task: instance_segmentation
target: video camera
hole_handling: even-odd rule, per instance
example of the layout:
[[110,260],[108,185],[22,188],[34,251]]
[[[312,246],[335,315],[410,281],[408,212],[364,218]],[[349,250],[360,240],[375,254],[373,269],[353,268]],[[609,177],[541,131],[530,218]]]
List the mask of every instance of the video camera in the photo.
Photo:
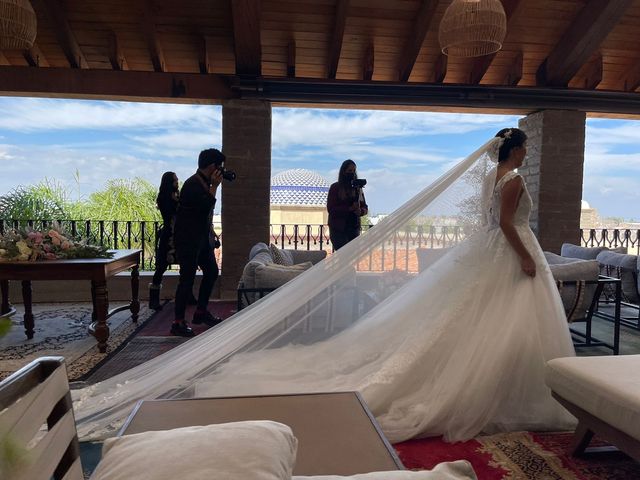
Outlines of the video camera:
[[366,179],[355,179],[351,180],[351,187],[354,188],[362,188],[366,185],[367,181]]
[[237,177],[235,172],[231,170],[227,170],[224,166],[224,162],[219,165],[219,169],[223,178],[224,179],[230,182],[234,181]]

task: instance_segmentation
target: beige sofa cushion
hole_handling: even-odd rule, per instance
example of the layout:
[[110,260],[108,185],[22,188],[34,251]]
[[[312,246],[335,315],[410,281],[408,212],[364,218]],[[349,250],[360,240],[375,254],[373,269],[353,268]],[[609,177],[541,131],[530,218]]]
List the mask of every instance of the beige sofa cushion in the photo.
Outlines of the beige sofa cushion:
[[274,264],[266,264],[258,266],[255,270],[255,284],[256,288],[277,288],[291,280],[313,266],[311,262],[304,262],[304,263],[288,266]]
[[201,426],[186,427],[169,430],[146,432],[107,439],[104,444],[102,458],[91,479],[96,480],[198,480],[212,478],[268,480],[287,480],[291,478],[297,450],[297,441],[289,427],[280,423],[269,421],[247,421]]
[[546,384],[561,397],[634,438],[640,441],[640,355],[620,355],[616,356],[573,357],[549,360],[546,366]]

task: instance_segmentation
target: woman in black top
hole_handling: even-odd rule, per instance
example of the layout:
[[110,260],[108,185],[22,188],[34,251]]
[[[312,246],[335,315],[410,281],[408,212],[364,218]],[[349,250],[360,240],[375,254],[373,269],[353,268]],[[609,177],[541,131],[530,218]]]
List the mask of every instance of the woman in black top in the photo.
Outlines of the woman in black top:
[[149,309],[159,310],[163,307],[160,303],[160,294],[162,277],[170,264],[176,263],[175,256],[175,249],[173,239],[173,231],[179,199],[178,178],[174,172],[168,171],[163,174],[158,194],[156,200],[156,204],[162,216],[163,223],[158,238],[156,250],[156,268],[153,276],[153,280],[149,287]]
[[368,213],[368,207],[361,188],[354,188],[353,181],[357,179],[356,163],[349,159],[343,162],[340,168],[338,182],[332,184],[328,192],[327,205],[329,216],[328,220],[331,242],[335,251],[358,236],[361,228],[360,218]]

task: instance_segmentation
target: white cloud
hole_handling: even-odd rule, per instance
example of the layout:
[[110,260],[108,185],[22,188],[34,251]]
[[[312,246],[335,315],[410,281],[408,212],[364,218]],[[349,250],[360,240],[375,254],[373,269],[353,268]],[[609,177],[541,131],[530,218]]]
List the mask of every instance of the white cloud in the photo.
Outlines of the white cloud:
[[220,107],[203,105],[188,105],[145,103],[107,102],[29,98],[5,98],[0,101],[0,106],[4,111],[0,117],[0,129],[20,132],[51,131],[78,129],[99,129],[103,130],[122,129],[138,129],[143,130],[161,128],[170,128],[184,130],[188,128],[220,125]]
[[345,144],[352,146],[366,140],[378,142],[388,138],[433,135],[462,134],[515,122],[517,117],[497,115],[453,114],[421,112],[369,111],[337,111],[302,109],[275,109],[273,116],[273,148],[286,148],[293,145],[326,146]]

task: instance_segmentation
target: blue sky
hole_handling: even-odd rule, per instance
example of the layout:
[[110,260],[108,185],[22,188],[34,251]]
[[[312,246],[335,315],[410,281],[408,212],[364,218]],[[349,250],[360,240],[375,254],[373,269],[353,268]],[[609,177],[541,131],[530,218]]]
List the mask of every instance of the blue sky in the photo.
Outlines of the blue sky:
[[[107,179],[139,176],[157,184],[163,171],[174,170],[182,180],[193,172],[197,155],[202,148],[221,147],[221,107],[205,105],[177,105],[0,97],[0,195],[20,184],[35,183],[46,178],[64,183],[75,196],[84,196],[101,187]],[[331,182],[336,178],[339,165],[346,157],[357,161],[360,176],[368,179],[367,197],[372,213],[389,213],[427,185],[455,161],[463,158],[502,128],[517,125],[517,116],[380,111],[294,109],[273,108],[272,174],[291,168],[305,168],[317,171]],[[640,121],[589,119],[587,123],[587,142],[585,156],[585,180],[583,198],[600,211],[601,215],[640,219]],[[79,183],[73,178],[78,171]]]

